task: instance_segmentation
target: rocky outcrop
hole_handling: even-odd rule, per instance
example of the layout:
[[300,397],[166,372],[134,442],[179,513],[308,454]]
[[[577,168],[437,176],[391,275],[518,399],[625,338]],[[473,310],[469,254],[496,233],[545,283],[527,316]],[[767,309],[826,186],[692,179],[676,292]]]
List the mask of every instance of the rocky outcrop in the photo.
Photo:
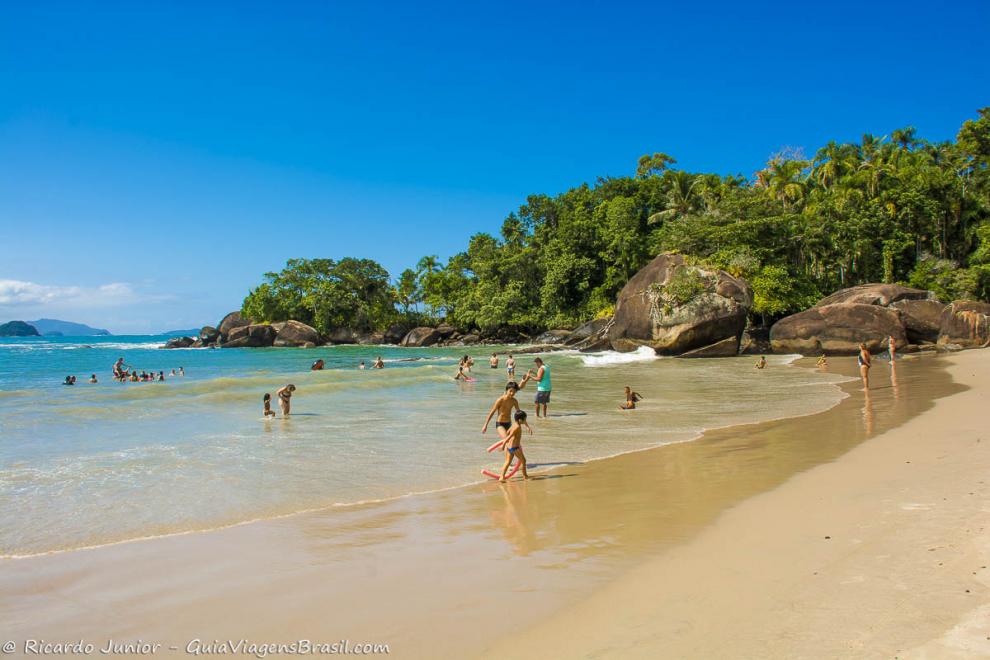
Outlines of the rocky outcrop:
[[680,354],[677,358],[709,358],[732,357],[738,356],[740,342],[737,337],[729,337],[713,344]]
[[860,343],[865,343],[871,352],[881,352],[886,349],[887,336],[894,337],[896,347],[901,348],[908,344],[899,310],[873,304],[845,303],[812,307],[812,308],[780,320],[771,328],[770,337],[773,353],[799,353],[804,355],[827,354],[856,354]]
[[197,340],[191,337],[173,337],[168,340],[164,346],[165,349],[186,348],[193,347],[193,346]]
[[262,324],[252,324],[250,325],[236,327],[230,331],[225,340],[221,345],[222,348],[263,347],[269,347],[273,345],[276,337],[276,332],[270,325]]
[[546,344],[550,345],[559,344],[563,344],[571,335],[573,331],[566,329],[556,329],[552,330],[549,330],[537,336],[534,341],[540,344]]
[[381,345],[387,343],[384,339],[384,333],[380,332],[371,332],[360,335],[357,342],[362,345]]
[[965,348],[974,348],[986,346],[990,340],[990,304],[976,301],[955,301],[946,306],[942,314],[938,342],[940,348],[955,345]]
[[401,346],[412,347],[423,347],[435,345],[444,338],[443,334],[435,328],[427,327],[417,327],[408,332],[401,342]]
[[15,320],[0,325],[0,337],[17,337],[40,336],[40,332],[33,326],[23,321]]
[[934,299],[919,300],[915,299],[903,299],[889,305],[901,312],[908,340],[913,343],[928,342],[936,342],[940,332],[942,317],[946,305]]
[[815,308],[840,303],[850,303],[885,306],[890,306],[894,303],[905,300],[925,300],[934,299],[934,295],[927,290],[915,289],[894,284],[876,283],[871,283],[840,290],[824,298],[816,303]]
[[217,328],[223,340],[226,341],[231,331],[239,327],[245,327],[251,324],[250,320],[243,317],[239,310],[228,314],[222,319]]
[[198,337],[201,342],[205,345],[215,344],[220,338],[220,333],[218,329],[211,326],[204,326],[200,331]]
[[608,338],[614,350],[629,351],[645,345],[662,354],[678,354],[717,343],[729,338],[738,338],[745,328],[748,311],[752,304],[752,290],[746,281],[719,270],[708,270],[687,264],[683,255],[661,254],[631,278],[619,294],[613,322],[608,332]]
[[760,326],[747,326],[740,340],[738,354],[764,354],[772,352],[770,340],[770,332],[768,328]]
[[328,344],[359,344],[360,334],[349,328],[335,328],[329,332],[326,338]]
[[273,345],[279,347],[301,347],[308,344],[315,345],[320,342],[320,337],[319,332],[310,326],[301,322],[293,320],[289,320],[281,324],[281,327],[276,328],[274,323],[271,329],[276,333]]
[[383,343],[392,344],[400,344],[411,328],[407,325],[403,324],[393,324],[386,329],[383,334]]

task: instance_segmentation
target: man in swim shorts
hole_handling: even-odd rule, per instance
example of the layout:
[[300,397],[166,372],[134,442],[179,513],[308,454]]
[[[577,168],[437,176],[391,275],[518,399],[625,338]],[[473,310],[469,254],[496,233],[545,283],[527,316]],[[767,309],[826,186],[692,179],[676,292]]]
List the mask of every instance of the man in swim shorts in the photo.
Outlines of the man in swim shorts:
[[550,370],[549,366],[545,364],[541,358],[537,357],[534,361],[537,366],[537,372],[532,378],[537,384],[537,391],[535,399],[537,417],[540,417],[541,405],[544,419],[548,416],[547,408],[550,398],[552,384]]
[[528,374],[519,385],[512,380],[506,384],[504,394],[495,401],[487,417],[482,429],[482,434],[486,433],[489,424],[492,418],[497,413],[496,422],[497,432],[500,438],[506,438],[508,431],[512,424],[513,411],[519,411],[520,407],[515,395],[520,389],[524,388],[528,380]]
[[509,381],[514,380],[515,372],[515,361],[512,355],[510,354],[507,359],[506,363],[507,377]]

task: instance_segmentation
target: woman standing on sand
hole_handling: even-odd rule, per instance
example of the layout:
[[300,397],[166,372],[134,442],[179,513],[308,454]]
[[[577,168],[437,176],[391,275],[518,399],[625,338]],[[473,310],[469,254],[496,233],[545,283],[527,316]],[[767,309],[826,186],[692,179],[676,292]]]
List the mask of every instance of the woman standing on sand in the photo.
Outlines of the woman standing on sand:
[[860,342],[859,347],[858,363],[861,376],[864,385],[864,389],[869,390],[869,372],[871,365],[871,356],[865,344]]

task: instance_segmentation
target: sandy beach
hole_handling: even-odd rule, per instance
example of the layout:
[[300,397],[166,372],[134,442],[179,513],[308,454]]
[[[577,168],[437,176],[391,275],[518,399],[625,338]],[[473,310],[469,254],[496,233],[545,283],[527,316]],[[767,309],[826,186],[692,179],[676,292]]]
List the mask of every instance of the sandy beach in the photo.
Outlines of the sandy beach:
[[[527,483],[484,484],[384,502],[318,511],[222,529],[0,562],[0,614],[5,639],[60,641],[148,640],[164,645],[159,654],[184,654],[192,643],[242,639],[257,643],[318,642],[385,643],[394,657],[910,657],[971,657],[990,653],[982,614],[990,608],[985,474],[990,463],[985,417],[988,351],[972,351],[950,356],[908,357],[893,370],[878,362],[868,399],[853,382],[841,386],[850,395],[835,408],[820,414],[710,432],[698,440],[552,470]],[[834,360],[832,370],[852,374],[852,360]]]

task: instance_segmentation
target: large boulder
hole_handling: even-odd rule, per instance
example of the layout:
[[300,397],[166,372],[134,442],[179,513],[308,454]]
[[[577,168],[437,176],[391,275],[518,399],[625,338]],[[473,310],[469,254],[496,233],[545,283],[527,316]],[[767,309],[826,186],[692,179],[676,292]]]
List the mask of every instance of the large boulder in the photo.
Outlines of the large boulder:
[[872,305],[889,306],[899,301],[906,300],[926,300],[933,299],[934,295],[926,290],[910,288],[894,284],[876,283],[871,283],[840,290],[824,298],[816,303],[815,308],[840,303],[852,303]]
[[607,318],[594,319],[583,324],[569,333],[564,341],[564,345],[574,345],[583,343],[590,339],[603,337],[603,334],[607,332],[608,327],[612,320],[612,316]]
[[218,324],[217,329],[225,342],[231,331],[239,327],[245,327],[251,324],[251,321],[241,315],[240,311],[236,311],[228,314]]
[[220,339],[220,333],[218,329],[211,326],[204,326],[200,331],[198,336],[200,341],[204,344],[207,345],[215,343]]
[[936,342],[940,333],[942,317],[946,305],[934,299],[919,300],[915,299],[903,299],[889,305],[901,312],[908,340],[913,343],[926,342]]
[[688,264],[682,255],[661,254],[632,277],[619,293],[614,318],[607,335],[613,349],[621,351],[632,351],[643,345],[653,347],[659,354],[678,354],[716,343],[731,337],[739,338],[745,327],[748,311],[752,304],[752,289],[746,281],[719,270],[709,270]]
[[990,342],[990,304],[976,301],[954,301],[945,307],[941,319],[941,326],[938,341],[939,346],[958,345],[964,348],[984,347]]
[[456,329],[448,324],[444,323],[439,325],[435,328],[436,332],[440,335],[441,340],[445,340],[450,338],[456,333]]
[[410,330],[410,326],[403,324],[393,324],[384,331],[383,338],[383,343],[390,344],[399,344]]
[[567,329],[553,329],[545,332],[536,337],[534,341],[540,344],[547,344],[551,345],[558,344],[563,344],[571,334],[572,331]]
[[327,336],[327,343],[336,344],[358,344],[360,339],[359,333],[350,328],[334,328]]
[[251,324],[253,325],[241,326],[232,329],[229,333],[226,340],[221,346],[225,348],[258,347],[268,347],[272,346],[276,337],[276,332],[270,325],[260,324]]
[[163,347],[167,349],[184,348],[194,347],[193,346],[196,341],[193,337],[174,337],[169,339]]
[[422,347],[431,346],[439,342],[444,336],[435,328],[427,327],[417,327],[408,332],[401,342],[401,346],[414,347]]
[[319,332],[310,326],[301,322],[293,320],[290,320],[283,323],[280,328],[272,328],[276,331],[276,335],[273,344],[279,347],[300,347],[309,344],[317,344],[320,340]]
[[729,337],[716,343],[680,354],[677,358],[710,358],[735,357],[739,352],[740,341],[738,337]]
[[854,354],[858,352],[860,343],[865,343],[870,352],[881,352],[885,350],[888,336],[894,337],[896,347],[901,348],[908,344],[900,311],[891,308],[872,304],[838,303],[824,306],[817,306],[785,318],[773,325],[770,332],[770,342],[775,353],[799,353],[805,355],[826,354]]
[[384,333],[376,331],[362,334],[358,337],[358,343],[362,345],[381,345],[385,343],[384,338]]

